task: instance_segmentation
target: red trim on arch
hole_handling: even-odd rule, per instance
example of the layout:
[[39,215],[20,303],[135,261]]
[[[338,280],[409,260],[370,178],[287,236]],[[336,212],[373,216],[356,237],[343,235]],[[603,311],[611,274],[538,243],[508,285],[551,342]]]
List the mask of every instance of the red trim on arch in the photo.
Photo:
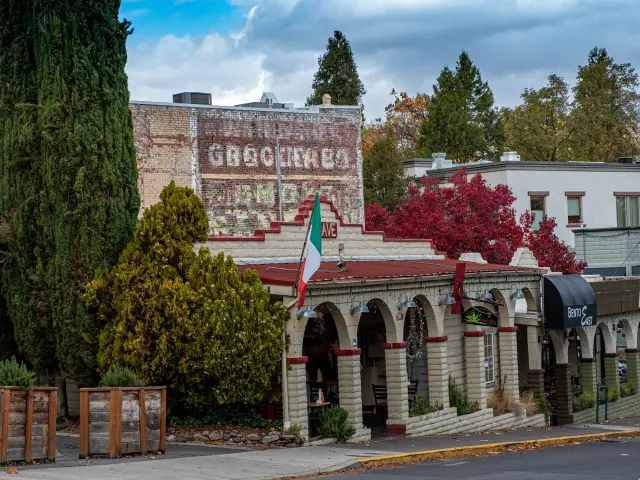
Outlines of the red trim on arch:
[[406,435],[406,428],[407,428],[406,424],[387,424],[386,427],[387,432],[392,435]]
[[518,326],[515,326],[511,327],[498,327],[497,331],[500,333],[503,332],[517,332],[518,330]]
[[339,357],[340,356],[351,356],[360,355],[362,350],[359,347],[355,349],[339,350],[335,350],[335,355]]
[[445,342],[448,340],[448,336],[438,336],[436,337],[426,337],[424,340],[425,342],[430,343],[438,343]]
[[308,358],[307,356],[303,356],[301,357],[297,357],[287,358],[287,363],[290,364],[304,364],[308,363]]
[[384,349],[394,349],[407,348],[408,344],[407,342],[394,342],[390,343],[384,343],[383,346]]
[[464,336],[467,337],[481,337],[485,335],[485,332],[483,331],[467,331],[469,332],[464,332]]

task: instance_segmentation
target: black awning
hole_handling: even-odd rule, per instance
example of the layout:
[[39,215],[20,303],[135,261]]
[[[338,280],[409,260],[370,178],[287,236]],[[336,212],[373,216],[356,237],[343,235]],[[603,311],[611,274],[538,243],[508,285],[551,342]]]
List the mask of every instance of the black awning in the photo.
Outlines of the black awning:
[[544,277],[543,290],[544,314],[546,327],[552,329],[569,329],[584,326],[596,325],[596,296],[590,284],[581,275],[552,275]]

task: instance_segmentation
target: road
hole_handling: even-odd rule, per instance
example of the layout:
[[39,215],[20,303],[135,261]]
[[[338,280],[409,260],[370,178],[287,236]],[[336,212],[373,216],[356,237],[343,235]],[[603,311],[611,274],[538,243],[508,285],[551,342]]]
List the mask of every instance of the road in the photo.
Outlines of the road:
[[453,459],[444,461],[428,462],[406,466],[371,470],[363,473],[322,477],[317,480],[463,480],[467,479],[480,480],[640,480],[640,440],[630,440],[619,443],[595,443],[483,457]]

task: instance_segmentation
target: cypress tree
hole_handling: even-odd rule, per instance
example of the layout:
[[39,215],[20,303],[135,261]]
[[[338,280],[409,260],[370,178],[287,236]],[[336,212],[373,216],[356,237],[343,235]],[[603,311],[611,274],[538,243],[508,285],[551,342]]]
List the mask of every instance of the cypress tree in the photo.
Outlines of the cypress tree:
[[326,52],[318,60],[318,70],[315,75],[312,86],[313,92],[306,102],[306,106],[322,104],[322,98],[325,93],[331,95],[333,105],[361,105],[362,97],[366,92],[358,74],[357,68],[350,45],[346,37],[339,31],[335,31],[333,37],[329,38]]
[[133,234],[139,210],[136,162],[127,78],[124,70],[126,63],[126,40],[131,31],[129,21],[120,22],[118,18],[120,0],[68,0],[64,2],[49,0],[34,0],[35,19],[34,40],[38,93],[38,129],[40,133],[41,171],[44,192],[39,209],[40,222],[49,224],[55,247],[53,254],[47,257],[45,276],[50,293],[50,313],[55,333],[56,354],[62,374],[84,382],[90,381],[95,373],[95,352],[86,337],[93,331],[93,318],[87,314],[80,301],[86,286],[97,270],[114,264]]

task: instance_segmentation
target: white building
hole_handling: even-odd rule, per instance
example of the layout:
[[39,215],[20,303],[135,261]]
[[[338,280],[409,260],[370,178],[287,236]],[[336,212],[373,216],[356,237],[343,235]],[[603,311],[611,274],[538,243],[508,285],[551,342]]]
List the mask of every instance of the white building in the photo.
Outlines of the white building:
[[[434,154],[432,159],[405,159],[405,170],[408,175],[418,179],[426,175],[432,175],[446,181],[461,167],[466,167],[469,177],[480,173],[491,186],[502,184],[510,187],[516,199],[514,206],[518,217],[529,209],[539,218],[544,214],[557,219],[557,236],[571,246],[575,247],[574,229],[628,228],[640,226],[640,163],[554,162],[520,161],[520,156],[513,152],[503,154],[499,163],[487,161],[455,165],[442,154]],[[620,162],[632,160],[620,159]]]

